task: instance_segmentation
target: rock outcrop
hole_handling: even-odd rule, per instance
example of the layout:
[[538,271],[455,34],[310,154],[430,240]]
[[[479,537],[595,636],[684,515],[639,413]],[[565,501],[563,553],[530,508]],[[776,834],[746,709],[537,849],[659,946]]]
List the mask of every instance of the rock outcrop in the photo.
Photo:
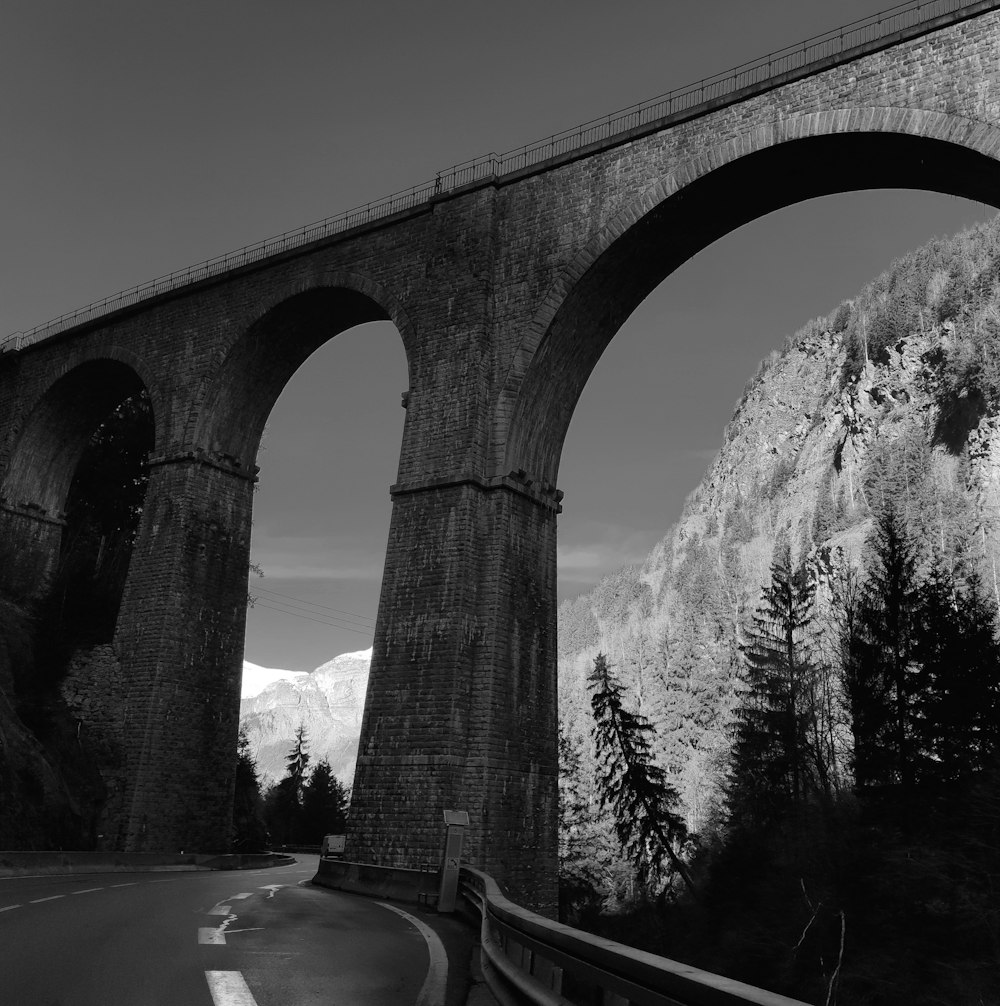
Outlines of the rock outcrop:
[[339,655],[308,674],[280,678],[241,702],[240,721],[248,736],[251,753],[255,758],[263,787],[285,775],[285,759],[292,747],[297,727],[305,726],[308,751],[311,765],[326,757],[339,781],[348,786],[352,786],[371,655],[369,650]]

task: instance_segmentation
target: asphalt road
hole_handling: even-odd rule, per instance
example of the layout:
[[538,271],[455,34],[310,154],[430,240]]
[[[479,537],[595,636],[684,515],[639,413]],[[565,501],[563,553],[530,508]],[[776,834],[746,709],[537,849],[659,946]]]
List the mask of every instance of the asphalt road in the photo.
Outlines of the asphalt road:
[[333,1006],[449,1006],[463,1002],[471,937],[458,922],[405,906],[396,906],[311,886],[317,857],[299,856],[296,865],[252,871],[124,873],[0,879],[0,1006]]

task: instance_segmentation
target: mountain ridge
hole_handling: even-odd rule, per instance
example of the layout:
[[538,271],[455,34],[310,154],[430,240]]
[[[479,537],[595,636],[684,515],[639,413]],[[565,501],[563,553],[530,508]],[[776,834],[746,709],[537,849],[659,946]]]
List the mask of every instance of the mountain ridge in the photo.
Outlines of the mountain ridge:
[[[337,655],[310,672],[289,672],[278,669],[264,669],[276,675],[258,690],[241,698],[240,723],[248,738],[251,754],[255,759],[263,787],[277,781],[285,774],[285,760],[299,726],[305,726],[308,752],[312,765],[324,758],[329,761],[334,774],[346,787],[352,784],[371,655],[370,649]],[[253,688],[264,676],[251,674]]]

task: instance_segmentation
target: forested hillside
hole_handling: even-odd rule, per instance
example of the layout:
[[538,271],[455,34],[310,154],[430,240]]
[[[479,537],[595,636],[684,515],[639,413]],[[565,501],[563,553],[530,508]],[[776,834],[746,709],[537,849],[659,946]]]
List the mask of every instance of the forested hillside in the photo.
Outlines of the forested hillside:
[[[992,1002],[1000,985],[1000,806],[997,759],[1000,724],[1000,662],[996,642],[1000,584],[1000,224],[996,221],[907,255],[831,315],[809,323],[762,363],[737,403],[718,456],[686,504],[682,518],[639,568],[624,568],[558,611],[565,911],[578,921],[614,932],[623,911],[656,896],[661,908],[624,935],[648,940],[651,949],[816,1002]],[[610,807],[602,813],[592,733],[590,673],[603,653],[631,711],[649,723],[650,757],[662,770],[688,837],[674,837],[700,888],[691,898],[669,868],[645,885],[621,852]]]

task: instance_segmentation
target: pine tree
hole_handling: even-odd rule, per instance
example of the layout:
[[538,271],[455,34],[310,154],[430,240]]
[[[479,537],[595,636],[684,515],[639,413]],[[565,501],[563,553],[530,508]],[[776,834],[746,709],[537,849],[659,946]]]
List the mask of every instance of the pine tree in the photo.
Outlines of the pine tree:
[[653,727],[645,718],[625,709],[622,701],[625,690],[609,667],[603,654],[597,654],[592,672],[588,678],[594,722],[592,731],[599,765],[598,780],[602,808],[610,807],[614,814],[616,831],[623,847],[631,857],[643,883],[663,874],[667,865],[680,876],[692,894],[696,892],[688,871],[676,850],[688,835],[683,819],[676,813],[677,793],[667,782],[664,770],[652,763],[650,754]]
[[245,729],[239,730],[233,809],[233,848],[238,851],[246,850],[253,851],[263,850],[267,845],[267,830],[263,820],[262,805],[256,762],[250,751],[249,741]]
[[312,845],[320,844],[325,834],[342,834],[346,826],[347,802],[345,788],[333,773],[328,760],[324,758],[316,764],[302,790],[301,839],[304,843]]
[[816,711],[813,707],[815,670],[808,651],[806,632],[812,620],[814,585],[803,569],[792,570],[788,541],[780,538],[775,547],[770,582],[765,588],[742,647],[745,690],[737,710],[729,795],[730,820],[743,825],[766,824],[780,816],[785,808],[804,799],[821,786],[818,780],[827,777],[823,754],[814,743]]
[[1000,648],[997,643],[994,611],[983,592],[977,575],[969,574],[963,590],[949,567],[938,556],[920,592],[913,653],[918,666],[918,687],[912,699],[918,778],[944,782],[957,782],[986,767],[997,748],[997,718],[1000,713]]
[[309,763],[309,756],[307,750],[307,740],[304,725],[300,724],[296,731],[294,745],[286,759],[286,776],[296,782],[297,795],[301,796],[301,790],[304,783],[306,770]]
[[890,501],[877,516],[868,543],[870,556],[860,612],[860,637],[854,668],[855,676],[848,684],[855,739],[855,774],[858,785],[913,783],[915,766],[913,694],[917,684],[913,647],[919,585],[916,574],[916,549],[895,506]]
[[301,841],[300,834],[302,822],[302,795],[309,758],[307,750],[307,740],[304,726],[300,725],[296,732],[294,743],[286,759],[286,775],[268,791],[265,801],[265,814],[272,836],[281,844],[292,844]]
[[558,791],[559,801],[559,831],[558,840],[560,919],[566,921],[579,902],[594,896],[599,882],[592,850],[589,846],[587,831],[589,810],[583,777],[583,761],[578,738],[560,722],[558,743],[559,759]]

